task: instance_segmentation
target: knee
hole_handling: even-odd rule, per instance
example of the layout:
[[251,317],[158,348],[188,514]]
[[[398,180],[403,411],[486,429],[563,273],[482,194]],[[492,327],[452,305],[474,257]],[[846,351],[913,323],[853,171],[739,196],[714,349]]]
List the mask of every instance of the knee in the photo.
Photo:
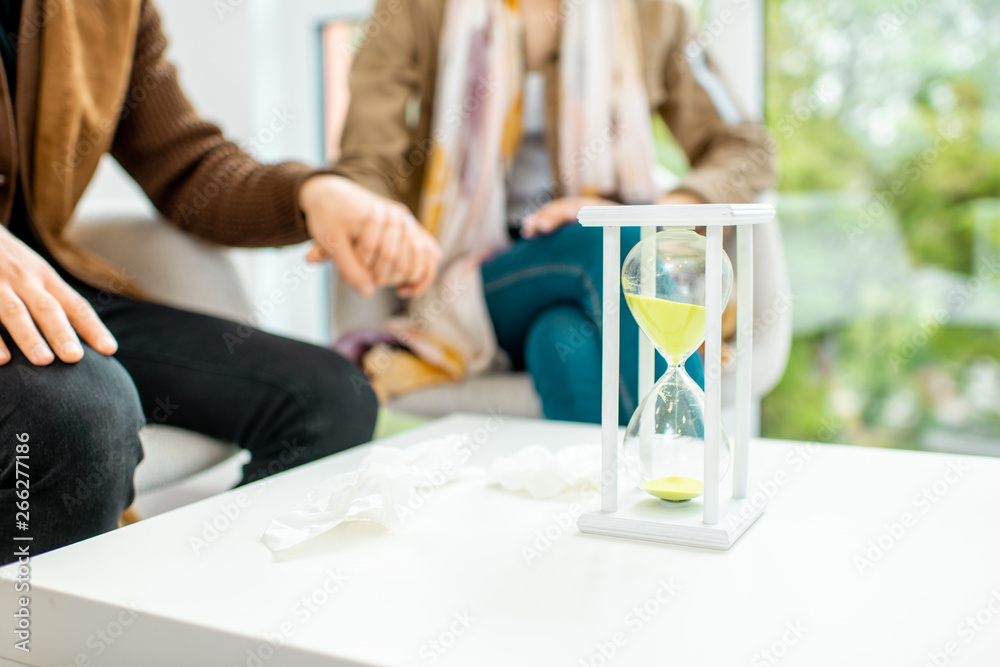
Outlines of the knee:
[[370,441],[374,432],[378,411],[378,401],[367,379],[362,371],[336,352],[317,347],[310,364],[311,370],[301,377],[299,388],[306,404],[307,422],[318,436],[320,441],[327,443],[330,453]]
[[272,394],[259,410],[252,438],[240,443],[254,454],[251,461],[244,470],[244,484],[324,457],[372,440],[378,411],[378,404],[374,393],[361,370],[333,351],[303,343],[286,346],[280,369],[275,375],[283,389]]
[[600,348],[596,327],[577,307],[557,306],[547,310],[536,318],[529,329],[526,342],[526,362],[541,400],[543,412],[547,418],[574,421],[595,421],[600,416]]
[[546,310],[533,321],[526,335],[525,348],[526,363],[531,368],[536,369],[541,365],[551,367],[577,363],[591,363],[591,355],[587,354],[597,348],[598,332],[596,327],[578,308],[566,305],[554,307]]
[[[569,225],[559,230],[558,246],[553,256],[561,257],[578,268],[582,303],[597,316],[601,314],[606,304],[603,294],[603,283],[604,269],[602,229],[575,225]],[[622,248],[626,247],[629,238],[627,228],[623,229]]]
[[[601,228],[589,227],[584,227],[580,225],[566,225],[557,232],[558,237],[554,238],[563,248],[562,252],[578,261],[580,266],[585,269],[594,284],[598,289],[602,286],[603,266],[603,236]],[[622,244],[623,250],[630,239],[630,228],[622,228]]]
[[118,362],[87,348],[84,358],[76,364],[57,363],[47,367],[22,369],[15,414],[24,417],[24,430],[33,445],[30,450],[31,465],[37,475],[31,486],[58,489],[68,512],[81,508],[86,515],[104,514],[99,510],[108,502],[116,506],[107,510],[116,517],[133,499],[132,480],[135,468],[142,459],[142,448],[138,433],[145,421],[136,389],[130,377]]

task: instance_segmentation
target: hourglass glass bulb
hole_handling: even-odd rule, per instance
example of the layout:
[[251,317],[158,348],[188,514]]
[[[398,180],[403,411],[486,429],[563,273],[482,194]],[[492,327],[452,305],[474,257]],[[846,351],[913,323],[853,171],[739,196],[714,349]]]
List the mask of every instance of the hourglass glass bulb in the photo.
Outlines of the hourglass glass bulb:
[[[704,392],[686,373],[683,362],[701,345],[705,335],[705,239],[691,230],[673,229],[659,233],[634,246],[623,264],[622,284],[627,303],[642,330],[668,362],[668,369],[639,405],[628,426],[623,446],[623,455],[628,469],[639,488],[660,499],[678,502],[702,495],[704,480]],[[733,280],[732,265],[723,253],[722,271],[723,303],[728,300]],[[720,456],[720,477],[726,475],[731,457],[729,441],[723,429]]]

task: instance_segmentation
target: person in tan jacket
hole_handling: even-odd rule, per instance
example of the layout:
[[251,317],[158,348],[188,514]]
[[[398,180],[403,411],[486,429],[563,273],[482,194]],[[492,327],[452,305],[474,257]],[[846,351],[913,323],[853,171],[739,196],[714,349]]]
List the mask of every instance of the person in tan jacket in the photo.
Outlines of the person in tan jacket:
[[[224,138],[218,128],[199,119],[179,87],[175,70],[164,57],[166,44],[157,12],[150,0],[105,2],[6,0],[0,2],[0,220],[0,490],[0,563],[23,558],[113,529],[133,498],[133,471],[143,455],[138,430],[152,419],[240,444],[252,454],[243,474],[243,484],[371,439],[378,404],[363,376],[344,358],[328,350],[253,330],[243,325],[147,302],[122,272],[72,243],[67,234],[73,211],[104,153],[109,153],[132,175],[166,219],[200,238],[228,245],[276,246],[315,240],[310,259],[332,258],[344,279],[363,294],[389,284],[404,294],[418,294],[435,279],[437,245],[404,208],[336,176],[299,164],[261,165]],[[372,225],[383,232],[373,239],[363,233]]]
[[[625,424],[636,407],[638,328],[621,299],[601,294],[601,232],[572,224],[583,205],[737,203],[750,201],[773,183],[772,143],[764,129],[749,120],[695,36],[694,23],[680,0],[379,0],[350,75],[351,101],[335,170],[380,195],[405,203],[440,242],[444,256],[441,280],[422,297],[407,302],[385,326],[396,342],[374,346],[363,359],[378,393],[387,397],[430,383],[457,380],[496,365],[498,351],[532,376],[547,418],[595,422],[600,420],[600,326],[604,307],[621,309],[621,417]],[[655,184],[650,114],[661,116],[690,161],[691,171],[665,189]],[[638,240],[637,229],[623,229],[622,258]],[[699,357],[692,354],[687,368],[696,381],[703,375]],[[402,344],[409,353],[387,352]]]

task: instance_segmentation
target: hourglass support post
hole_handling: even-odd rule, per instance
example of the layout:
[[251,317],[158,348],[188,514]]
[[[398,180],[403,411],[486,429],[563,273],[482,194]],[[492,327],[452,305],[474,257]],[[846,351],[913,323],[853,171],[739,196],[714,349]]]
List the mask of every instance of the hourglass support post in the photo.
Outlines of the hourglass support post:
[[[637,404],[650,394],[653,388],[655,377],[655,351],[652,343],[640,328],[638,332],[638,390],[636,396]],[[655,296],[656,291],[655,278],[653,274],[653,265],[655,261],[655,246],[643,247],[644,255],[642,259],[640,275],[640,288],[639,293],[644,296]],[[654,424],[651,414],[646,416],[640,426],[640,438],[646,446],[652,438]],[[645,241],[655,235],[657,231],[656,226],[643,226],[640,233],[641,237],[640,242]]]
[[754,228],[750,225],[739,225],[737,229],[737,334],[736,401],[736,425],[734,457],[733,498],[743,499],[748,497],[749,449],[751,414],[753,322],[754,305],[753,300],[754,271],[753,266],[753,242]]
[[603,227],[603,291],[602,328],[603,350],[602,385],[602,497],[601,508],[603,512],[616,512],[618,507],[618,491],[617,486],[620,361],[619,356],[620,330],[619,326],[621,281],[621,255],[620,226],[609,225]]
[[[638,381],[637,401],[647,395],[652,389],[655,377],[655,350],[650,340],[640,329],[638,333],[639,338]],[[652,273],[652,265],[655,260],[655,247],[651,246],[644,249],[645,254],[642,260],[642,265],[640,281],[640,294],[644,296],[655,296],[655,277]],[[645,241],[656,234],[656,226],[643,226],[641,230],[641,237],[640,242]]]
[[722,297],[722,242],[723,228],[719,226],[708,226],[706,230],[706,281],[705,378],[704,447],[704,497],[703,518],[704,524],[713,525],[719,522],[720,483],[719,478],[720,463],[721,415],[721,332]]

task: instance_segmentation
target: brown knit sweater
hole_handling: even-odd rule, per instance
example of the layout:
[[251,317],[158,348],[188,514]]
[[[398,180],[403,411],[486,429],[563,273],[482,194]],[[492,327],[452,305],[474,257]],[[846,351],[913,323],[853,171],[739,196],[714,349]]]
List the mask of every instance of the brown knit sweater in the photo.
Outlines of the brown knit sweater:
[[38,22],[40,0],[24,0],[19,36],[16,117],[4,76],[0,115],[0,209],[3,225],[8,226],[17,177],[26,195],[28,213],[46,246],[67,270],[97,287],[126,284],[125,291],[132,291],[119,271],[66,239],[73,211],[104,153],[109,153],[131,174],[164,217],[199,237],[222,244],[251,247],[283,245],[307,240],[304,217],[297,204],[301,184],[316,171],[302,164],[263,165],[224,137],[218,127],[200,119],[180,88],[175,69],[164,57],[167,44],[155,6],[149,0],[123,0],[113,3],[53,3],[54,13]]
[[[304,180],[315,173],[313,169],[296,163],[263,166],[232,142],[226,140],[218,127],[200,119],[178,85],[175,68],[163,57],[167,42],[161,28],[159,15],[151,2],[145,2],[139,24],[130,95],[115,133],[110,153],[141,186],[158,210],[173,222],[203,238],[223,244],[248,247],[290,244],[307,240],[304,222],[297,205],[298,189]],[[149,92],[145,100],[137,103],[135,93],[145,87]]]

